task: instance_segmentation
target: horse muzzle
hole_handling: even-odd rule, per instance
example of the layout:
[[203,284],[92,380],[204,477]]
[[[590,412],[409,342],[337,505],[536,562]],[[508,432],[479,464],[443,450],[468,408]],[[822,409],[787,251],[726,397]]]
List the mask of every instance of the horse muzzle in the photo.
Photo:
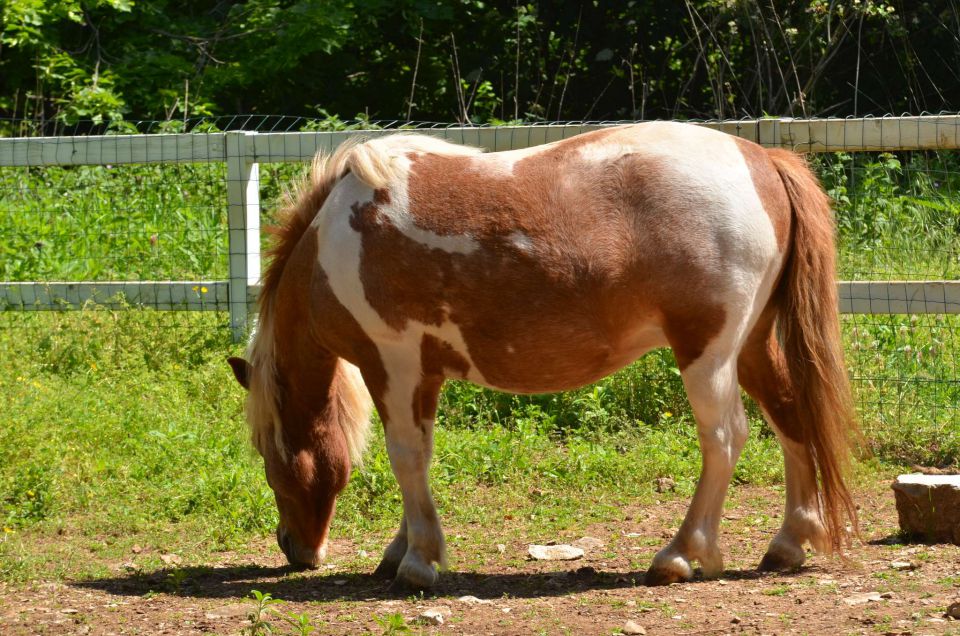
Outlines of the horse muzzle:
[[316,549],[307,548],[299,544],[293,537],[289,530],[282,525],[278,525],[276,533],[277,543],[285,555],[289,563],[294,566],[311,569],[316,569],[326,556],[326,540]]

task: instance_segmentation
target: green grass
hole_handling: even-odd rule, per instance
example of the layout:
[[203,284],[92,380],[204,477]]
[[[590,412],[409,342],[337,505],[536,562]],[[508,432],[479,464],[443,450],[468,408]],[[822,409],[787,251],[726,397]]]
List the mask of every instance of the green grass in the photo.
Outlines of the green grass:
[[[242,395],[223,359],[242,350],[230,342],[226,315],[90,310],[70,313],[0,313],[0,407],[5,416],[0,438],[0,580],[109,576],[103,562],[124,562],[135,544],[181,555],[186,562],[202,562],[212,551],[238,549],[273,532],[277,512],[258,457],[250,447],[242,413]],[[653,479],[672,476],[680,498],[692,493],[700,462],[695,430],[672,354],[660,350],[596,385],[565,394],[521,397],[498,394],[463,383],[449,383],[442,398],[431,481],[446,524],[487,534],[493,513],[504,540],[573,537],[598,520],[617,518],[627,505],[654,501]],[[212,166],[0,170],[0,279],[223,278],[226,274],[222,168]],[[957,316],[848,316],[843,321],[847,353],[869,449],[875,457],[862,468],[867,472],[910,464],[957,465],[960,449]],[[843,275],[848,278],[957,276],[957,168],[947,159],[912,158],[897,166],[888,157],[865,163],[840,156],[820,167],[839,202]],[[339,503],[333,535],[351,537],[374,556],[399,520],[399,495],[379,433]],[[775,438],[750,406],[751,436],[735,475],[737,484],[781,484],[782,463]],[[272,200],[295,167],[263,167],[263,200]],[[159,556],[140,559],[141,567],[162,567]]]

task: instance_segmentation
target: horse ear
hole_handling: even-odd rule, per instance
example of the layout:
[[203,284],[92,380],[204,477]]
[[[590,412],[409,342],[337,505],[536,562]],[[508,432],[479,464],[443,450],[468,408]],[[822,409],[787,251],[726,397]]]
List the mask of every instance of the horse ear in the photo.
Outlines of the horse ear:
[[234,375],[238,383],[246,389],[249,390],[249,381],[253,369],[249,362],[242,358],[236,357],[229,357],[227,361],[231,367]]

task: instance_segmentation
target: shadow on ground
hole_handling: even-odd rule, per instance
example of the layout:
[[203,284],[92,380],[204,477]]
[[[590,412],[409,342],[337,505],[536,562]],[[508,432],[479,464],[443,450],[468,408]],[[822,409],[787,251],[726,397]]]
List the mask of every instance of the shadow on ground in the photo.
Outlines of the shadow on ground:
[[[322,601],[359,601],[363,600],[405,598],[418,592],[409,588],[401,588],[371,574],[331,574],[300,571],[292,567],[235,566],[231,567],[190,567],[163,569],[148,573],[132,573],[128,575],[74,582],[69,585],[80,588],[93,589],[120,596],[143,596],[152,592],[174,594],[183,597],[238,600],[248,598],[253,589],[293,602]],[[443,573],[438,584],[428,594],[433,597],[472,595],[482,599],[498,599],[508,595],[513,598],[527,598],[559,596],[592,590],[631,588],[644,585],[644,572],[601,572],[589,566],[575,570],[544,573],[483,574],[448,571]],[[730,580],[755,580],[767,575],[754,570],[727,570],[723,578]],[[697,579],[688,585],[697,585]]]

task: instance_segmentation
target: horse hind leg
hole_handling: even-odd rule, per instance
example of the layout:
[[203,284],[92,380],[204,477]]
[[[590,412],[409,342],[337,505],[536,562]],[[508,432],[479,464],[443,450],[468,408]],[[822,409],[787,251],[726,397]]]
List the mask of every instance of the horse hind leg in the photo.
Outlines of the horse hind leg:
[[747,437],[746,417],[739,394],[735,356],[707,351],[683,369],[682,376],[695,417],[702,454],[702,471],[692,500],[682,525],[670,543],[656,554],[646,576],[647,585],[660,585],[692,579],[694,573],[692,562],[699,561],[703,576],[709,578],[719,576],[723,571],[723,559],[717,542],[723,503],[735,466]]
[[798,569],[804,562],[806,555],[804,546],[807,541],[818,551],[830,550],[828,536],[821,519],[816,470],[809,452],[800,440],[800,427],[803,423],[795,405],[791,384],[784,356],[773,330],[772,323],[768,321],[757,326],[745,345],[737,363],[742,386],[761,406],[766,420],[777,435],[784,454],[786,493],[786,505],[782,527],[772,541],[760,564],[760,569],[781,571]]

